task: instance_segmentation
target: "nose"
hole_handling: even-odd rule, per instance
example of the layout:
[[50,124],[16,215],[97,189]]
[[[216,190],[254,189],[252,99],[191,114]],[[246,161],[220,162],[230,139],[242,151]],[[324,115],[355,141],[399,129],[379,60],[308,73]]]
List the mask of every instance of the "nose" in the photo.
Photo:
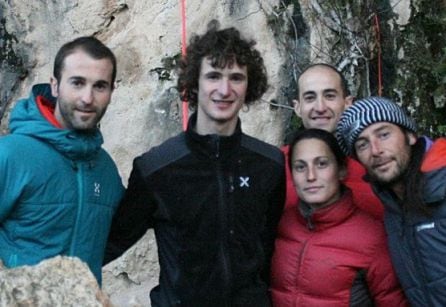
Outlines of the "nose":
[[309,166],[307,172],[307,181],[314,181],[316,178],[316,174],[314,168],[315,167]]
[[91,104],[93,101],[93,91],[92,87],[90,87],[86,86],[83,91],[82,94],[82,98],[81,96],[82,101],[86,104]]
[[316,111],[321,113],[326,111],[326,103],[323,97],[319,97],[316,101],[315,106],[316,107],[314,107]]
[[376,156],[380,154],[381,154],[382,150],[380,144],[378,140],[372,140],[370,143],[370,147],[372,155]]
[[226,79],[222,79],[219,83],[219,85],[218,90],[220,94],[224,97],[230,95],[231,90],[230,81]]

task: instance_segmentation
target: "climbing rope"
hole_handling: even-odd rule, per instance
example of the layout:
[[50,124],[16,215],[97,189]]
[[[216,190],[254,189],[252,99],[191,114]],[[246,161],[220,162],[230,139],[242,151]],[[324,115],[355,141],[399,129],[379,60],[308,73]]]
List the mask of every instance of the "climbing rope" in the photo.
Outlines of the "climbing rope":
[[377,71],[378,79],[378,95],[382,97],[382,87],[383,89],[382,80],[382,65],[381,44],[381,39],[379,22],[379,18],[377,14],[374,15],[375,26],[375,30],[377,47],[377,59],[378,63],[377,66],[378,73]]
[[[180,5],[181,27],[181,49],[182,57],[186,57],[186,43],[187,45],[186,36],[186,9],[185,4],[186,6],[186,0],[180,0]],[[188,103],[184,100],[182,103],[182,124],[183,130],[187,130],[188,114]]]

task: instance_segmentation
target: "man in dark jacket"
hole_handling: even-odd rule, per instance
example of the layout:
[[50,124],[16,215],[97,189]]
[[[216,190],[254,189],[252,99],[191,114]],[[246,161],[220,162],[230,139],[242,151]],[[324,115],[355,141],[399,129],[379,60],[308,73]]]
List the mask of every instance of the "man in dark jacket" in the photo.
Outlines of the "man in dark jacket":
[[238,115],[241,108],[260,98],[267,88],[267,79],[263,60],[258,51],[253,48],[254,42],[244,40],[235,28],[219,30],[217,22],[211,22],[205,35],[193,37],[185,58],[181,61],[178,83],[178,89],[182,96],[196,112],[190,116],[187,130],[161,144],[134,160],[127,191],[114,220],[110,237],[110,252],[106,262],[118,256],[140,238],[150,226],[154,228],[158,247],[160,266],[159,285],[151,291],[152,306],[270,306],[268,290],[269,264],[273,249],[276,228],[283,206],[285,194],[285,180],[283,156],[279,149],[243,133]]
[[347,154],[353,154],[365,167],[375,192],[383,202],[385,209],[385,224],[392,261],[406,295],[412,306],[446,306],[446,264],[445,260],[446,242],[446,138],[441,138],[433,142],[426,137],[416,138],[416,126],[412,119],[406,115],[403,109],[391,101],[380,97],[370,97],[358,101],[344,112],[337,126],[336,134],[339,142]]
[[56,56],[51,84],[34,84],[29,98],[19,100],[11,114],[9,126],[11,134],[0,139],[0,260],[8,267],[36,264],[42,260],[59,255],[78,257],[88,265],[100,283],[102,263],[109,230],[113,214],[122,196],[124,189],[115,164],[102,147],[103,139],[97,125],[108,107],[114,87],[116,72],[116,60],[111,50],[94,37],[80,37],[62,46]]

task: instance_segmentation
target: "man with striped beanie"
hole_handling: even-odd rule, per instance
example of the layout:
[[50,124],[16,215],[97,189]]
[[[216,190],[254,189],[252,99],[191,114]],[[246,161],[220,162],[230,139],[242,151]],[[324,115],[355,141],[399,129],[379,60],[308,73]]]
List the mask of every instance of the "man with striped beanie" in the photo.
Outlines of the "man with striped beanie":
[[336,137],[343,150],[357,159],[367,169],[367,178],[371,183],[374,191],[385,205],[385,225],[388,236],[388,242],[394,266],[403,288],[412,306],[446,306],[446,213],[446,138],[440,138],[434,142],[425,137],[416,138],[416,125],[400,106],[387,99],[379,97],[368,97],[355,103],[342,114],[336,129]]

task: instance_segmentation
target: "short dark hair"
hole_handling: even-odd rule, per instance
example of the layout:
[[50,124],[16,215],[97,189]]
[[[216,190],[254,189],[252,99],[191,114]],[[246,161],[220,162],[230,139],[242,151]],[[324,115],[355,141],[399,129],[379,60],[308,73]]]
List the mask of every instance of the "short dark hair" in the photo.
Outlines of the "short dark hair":
[[334,155],[339,168],[339,169],[346,168],[347,163],[346,160],[346,156],[339,145],[334,135],[331,133],[321,129],[310,128],[298,131],[294,136],[290,144],[290,148],[288,154],[288,166],[291,172],[292,170],[292,158],[295,151],[296,144],[302,140],[309,139],[317,139],[323,142],[328,146],[330,150]]
[[298,98],[300,94],[299,91],[299,79],[300,81],[302,75],[309,70],[315,67],[322,67],[327,68],[331,70],[337,74],[339,76],[343,93],[343,97],[346,97],[350,95],[350,90],[349,92],[347,81],[341,72],[334,66],[330,64],[326,63],[316,63],[308,65],[303,71],[302,71],[297,79],[297,96]]
[[66,43],[61,47],[57,53],[55,58],[53,71],[53,75],[58,82],[60,82],[61,76],[62,71],[64,67],[64,59],[78,50],[82,50],[90,56],[95,59],[109,59],[113,65],[112,78],[112,87],[114,87],[115,80],[117,71],[117,63],[116,58],[112,51],[100,41],[96,38],[92,36],[83,36]]
[[241,66],[247,66],[248,82],[248,86],[245,101],[248,105],[257,100],[263,95],[267,88],[267,75],[263,60],[259,52],[252,47],[257,43],[254,40],[248,41],[242,38],[239,31],[233,27],[220,30],[218,21],[212,20],[208,25],[208,29],[206,33],[200,36],[196,35],[192,38],[184,56],[179,63],[179,74],[177,86],[181,99],[188,102],[192,108],[196,108],[198,101],[198,81],[203,58],[210,58],[212,66],[222,68],[235,63]]

